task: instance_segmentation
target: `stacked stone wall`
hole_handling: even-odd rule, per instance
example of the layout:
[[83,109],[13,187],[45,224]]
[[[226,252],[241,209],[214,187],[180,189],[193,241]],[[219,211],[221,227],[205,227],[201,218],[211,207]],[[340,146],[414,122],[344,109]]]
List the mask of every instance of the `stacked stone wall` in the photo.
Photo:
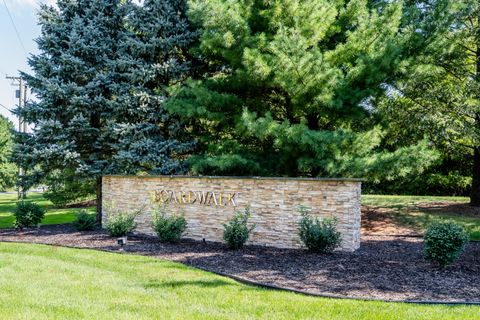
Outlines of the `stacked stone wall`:
[[112,205],[119,210],[135,210],[143,207],[142,213],[137,218],[137,233],[154,234],[151,225],[151,213],[158,204],[167,203],[172,210],[182,212],[187,220],[188,226],[185,236],[194,239],[210,241],[223,241],[223,224],[233,217],[234,211],[241,211],[248,206],[252,214],[250,221],[257,225],[250,237],[249,243],[253,244],[287,248],[299,248],[301,244],[298,234],[298,223],[300,216],[297,207],[301,205],[311,208],[311,214],[325,218],[337,217],[338,229],[342,235],[341,251],[353,251],[360,247],[360,206],[361,184],[360,180],[350,179],[304,179],[282,178],[256,178],[165,176],[104,176],[103,181],[103,194],[104,224],[106,220],[105,208]]

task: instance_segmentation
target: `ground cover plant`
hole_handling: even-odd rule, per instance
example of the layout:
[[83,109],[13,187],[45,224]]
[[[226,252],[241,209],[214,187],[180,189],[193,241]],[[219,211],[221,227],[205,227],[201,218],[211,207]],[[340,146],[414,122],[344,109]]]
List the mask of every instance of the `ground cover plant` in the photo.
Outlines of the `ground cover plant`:
[[438,306],[319,298],[243,285],[232,280],[180,264],[143,256],[127,255],[40,245],[0,243],[0,265],[2,272],[0,279],[0,311],[4,320],[13,319],[176,319],[244,319],[248,318],[265,319],[360,319],[476,319],[480,313],[480,306]]
[[[369,211],[377,215],[379,219],[385,220],[390,218],[396,227],[405,227],[422,234],[430,224],[447,220],[452,220],[463,226],[469,235],[471,240],[480,240],[480,209],[472,207],[468,204],[468,198],[464,197],[412,196],[379,195],[362,195],[362,205],[364,211]],[[370,218],[369,216],[364,214],[362,218],[364,222]]]
[[[46,209],[45,216],[41,222],[42,225],[55,224],[72,223],[76,218],[76,213],[79,209],[71,208],[61,208],[61,209],[54,207],[52,203],[44,198],[42,194],[40,193],[29,192],[26,199],[23,201],[28,202],[33,202]],[[13,213],[17,200],[17,193],[0,193],[0,228],[13,228],[15,220]],[[86,208],[88,212],[93,213],[93,208]]]

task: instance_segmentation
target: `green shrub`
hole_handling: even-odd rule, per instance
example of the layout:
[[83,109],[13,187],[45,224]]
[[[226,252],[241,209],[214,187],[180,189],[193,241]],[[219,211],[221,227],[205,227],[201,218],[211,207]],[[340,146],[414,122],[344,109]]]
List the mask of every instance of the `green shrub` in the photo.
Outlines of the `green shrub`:
[[305,207],[299,207],[299,211],[301,214],[301,219],[299,223],[299,235],[301,240],[309,251],[317,253],[331,253],[340,243],[341,239],[341,235],[336,228],[336,219],[326,219],[312,218],[308,213],[308,209]]
[[105,228],[110,236],[115,237],[122,237],[133,231],[136,227],[135,218],[140,214],[141,210],[133,211],[120,211],[109,208],[106,211],[106,216],[107,220],[105,226]]
[[90,231],[95,229],[96,225],[96,216],[93,214],[89,213],[87,209],[83,209],[76,213],[76,219],[73,223],[74,227],[79,231]]
[[15,217],[15,227],[21,229],[25,227],[34,227],[38,225],[43,219],[45,214],[45,210],[35,203],[22,201],[17,203],[15,207],[13,212]]
[[246,208],[244,212],[236,212],[234,216],[228,223],[229,224],[224,224],[224,232],[223,237],[226,243],[228,248],[233,249],[239,249],[245,244],[248,239],[251,232],[255,227],[255,223],[250,227],[248,227],[248,220],[250,217],[250,209]]
[[173,243],[179,241],[187,226],[187,222],[183,215],[169,214],[166,206],[161,208],[160,208],[153,212],[152,226],[158,237],[161,242],[166,242]]
[[424,257],[428,260],[436,262],[442,266],[445,266],[456,261],[464,249],[469,239],[468,235],[462,226],[452,221],[445,221],[443,222],[436,222],[429,226],[424,237]]

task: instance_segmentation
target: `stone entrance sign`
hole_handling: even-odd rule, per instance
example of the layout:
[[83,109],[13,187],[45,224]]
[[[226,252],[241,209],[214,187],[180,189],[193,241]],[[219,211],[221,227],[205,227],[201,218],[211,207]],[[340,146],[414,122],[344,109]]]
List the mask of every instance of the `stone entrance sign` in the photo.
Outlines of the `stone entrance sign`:
[[[166,204],[177,212],[183,212],[188,224],[185,237],[201,240],[214,241],[223,241],[223,224],[228,222],[236,211],[242,211],[249,205],[252,214],[250,221],[257,224],[250,237],[249,244],[264,245],[286,248],[299,248],[301,244],[298,234],[298,222],[300,218],[297,208],[301,205],[311,208],[311,214],[320,217],[336,217],[338,221],[338,228],[342,236],[341,250],[354,251],[360,247],[360,209],[361,179],[331,179],[240,177],[202,177],[180,176],[104,176],[103,181],[103,205],[112,205],[121,210],[132,210],[143,208],[142,214],[137,217],[137,232],[154,235],[151,225],[151,211],[155,206]],[[103,217],[104,223],[106,218],[105,213]]]

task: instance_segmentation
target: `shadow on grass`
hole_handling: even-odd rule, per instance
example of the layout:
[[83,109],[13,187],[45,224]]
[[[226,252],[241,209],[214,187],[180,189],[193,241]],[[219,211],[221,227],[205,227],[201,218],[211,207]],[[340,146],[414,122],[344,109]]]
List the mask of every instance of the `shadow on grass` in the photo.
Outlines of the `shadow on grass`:
[[380,206],[364,205],[362,208],[362,227],[365,231],[382,234],[422,235],[425,229],[432,223],[447,220],[452,220],[464,226],[472,240],[480,240],[480,208],[473,207],[464,202],[459,203],[442,201],[430,202],[418,202],[413,204],[398,206]]
[[[12,194],[0,193],[0,214],[10,214],[15,207],[17,202],[19,201],[16,194]],[[27,202],[34,202],[38,204],[43,207],[50,205],[51,207],[51,203],[43,197],[43,194],[39,193],[30,193],[24,201]]]
[[423,213],[436,214],[448,216],[468,217],[473,218],[480,218],[480,208],[471,206],[466,203],[459,203],[437,202],[431,203],[420,203],[416,205],[416,208]]
[[[462,225],[469,234],[471,240],[480,240],[480,216],[474,217],[468,213],[464,215],[454,211],[449,211],[449,208],[458,206],[451,205],[438,208],[424,207],[426,208],[416,207],[416,211],[413,210],[405,212],[395,212],[392,217],[398,224],[409,226],[418,230],[424,230],[429,227],[432,223],[448,220],[452,220]],[[478,210],[478,207],[473,209]]]
[[[41,223],[41,225],[47,225],[66,224],[71,223],[76,220],[76,215],[75,215],[78,210],[73,209],[69,209],[70,211],[63,209],[55,209],[58,210],[58,213],[47,212],[44,218]],[[7,216],[0,216],[0,229],[9,229],[14,227],[15,218],[12,214]],[[92,212],[92,216],[94,213],[91,211],[94,209],[89,208],[89,211]]]
[[193,286],[201,288],[212,288],[224,286],[230,286],[232,283],[218,279],[213,280],[181,280],[162,282],[152,282],[148,283],[144,286],[146,289],[159,288],[176,288],[180,287]]
[[0,229],[13,228],[13,226],[15,219],[13,216],[0,216]]

